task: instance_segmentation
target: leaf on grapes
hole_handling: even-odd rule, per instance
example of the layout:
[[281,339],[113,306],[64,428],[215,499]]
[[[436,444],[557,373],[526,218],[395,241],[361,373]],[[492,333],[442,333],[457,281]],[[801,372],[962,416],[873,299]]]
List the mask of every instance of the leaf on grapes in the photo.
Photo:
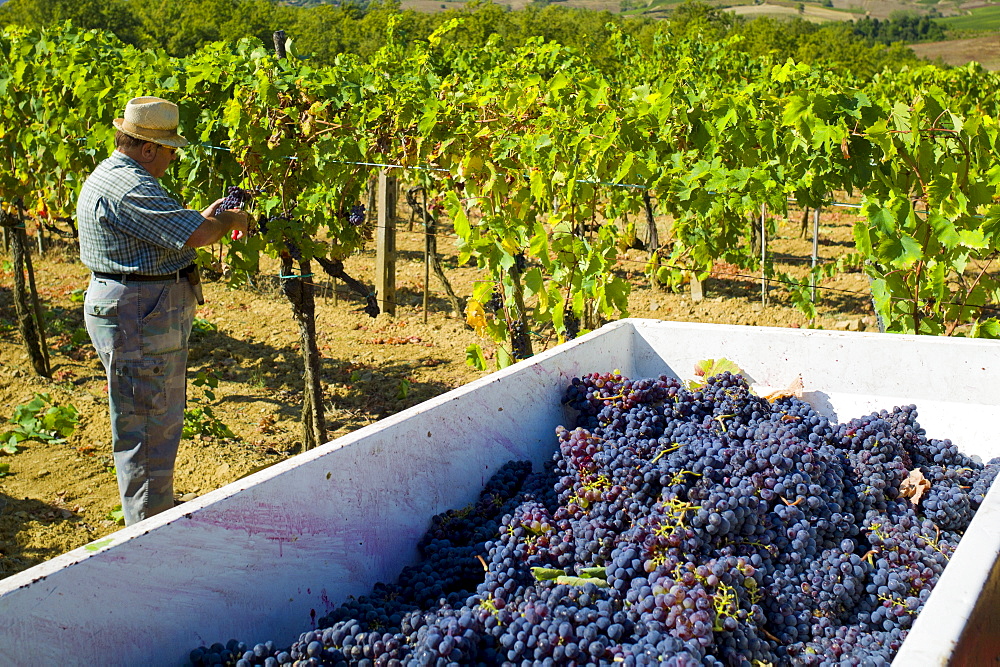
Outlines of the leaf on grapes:
[[555,579],[555,583],[559,584],[577,586],[584,586],[591,583],[599,588],[606,588],[610,586],[604,579],[589,578],[570,576],[560,576]]
[[698,362],[695,367],[695,375],[707,378],[728,371],[735,374],[739,374],[742,370],[733,362],[724,358],[718,359],[709,359]]
[[743,371],[733,362],[724,358],[717,359],[708,359],[699,361],[695,366],[694,372],[697,377],[702,378],[702,380],[690,380],[688,383],[688,389],[695,390],[705,385],[708,378],[709,378],[727,371],[734,374],[739,374]]
[[793,380],[787,388],[770,393],[764,396],[766,400],[772,403],[782,398],[794,397],[801,399],[803,395],[804,386],[801,374]]
[[607,576],[605,567],[590,567],[588,568],[583,568],[579,570],[579,576],[583,578],[587,578],[606,579]]
[[532,567],[531,570],[533,575],[537,581],[556,580],[561,577],[565,577],[565,570],[561,569],[538,567]]
[[914,506],[918,505],[922,496],[931,486],[931,482],[924,477],[920,469],[918,468],[910,471],[908,477],[901,482],[900,487],[900,494],[902,497],[909,498]]

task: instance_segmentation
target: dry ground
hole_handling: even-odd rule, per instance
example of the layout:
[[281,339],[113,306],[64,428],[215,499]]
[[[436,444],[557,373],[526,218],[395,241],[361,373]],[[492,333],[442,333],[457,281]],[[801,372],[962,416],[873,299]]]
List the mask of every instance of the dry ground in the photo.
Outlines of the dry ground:
[[910,48],[919,56],[934,61],[939,60],[946,65],[961,66],[973,61],[978,62],[987,70],[1000,70],[1000,33],[990,35],[972,38],[911,45]]
[[[8,255],[0,254],[0,418],[4,419],[38,392],[48,392],[57,405],[73,404],[80,412],[80,425],[64,444],[28,442],[18,454],[0,457],[10,473],[0,478],[0,579],[103,536],[120,528],[109,516],[119,502],[112,466],[105,383],[101,368],[85,337],[81,343],[82,311],[78,299],[88,277],[72,243],[58,243],[33,260],[39,289],[50,323],[48,331],[55,380],[40,379],[32,373],[13,322],[12,279]],[[301,365],[297,332],[285,299],[265,275],[257,288],[233,290],[212,281],[206,284],[207,304],[197,312],[207,330],[193,335],[189,375],[209,369],[221,379],[211,410],[239,436],[235,441],[203,437],[182,441],[177,467],[176,492],[188,500],[300,452]],[[475,341],[489,347],[451,313],[432,274],[432,302],[426,325],[420,305],[423,291],[422,234],[409,231],[404,211],[399,224],[398,313],[371,319],[360,312],[361,301],[346,294],[338,295],[327,280],[316,279],[319,287],[317,326],[322,355],[326,414],[332,439],[484,375],[465,364],[465,348]],[[645,254],[632,249],[622,256],[618,270],[632,282],[631,316],[673,320],[790,327],[870,328],[874,326],[865,278],[855,273],[829,280],[820,291],[820,317],[812,323],[788,304],[782,289],[774,288],[769,306],[761,306],[759,281],[724,267],[705,283],[706,299],[695,304],[687,293],[673,293],[651,287],[643,272]],[[782,224],[769,249],[788,258],[782,269],[802,273],[811,253],[811,241],[801,237],[799,220]],[[843,208],[823,214],[819,256],[827,260],[850,250],[852,217]],[[457,267],[454,237],[442,234],[438,244],[450,280],[461,297],[469,295],[474,281],[483,277],[475,267]],[[372,285],[373,248],[348,259],[347,272]],[[200,403],[203,391],[189,384],[189,408]],[[554,342],[543,330],[535,340]]]

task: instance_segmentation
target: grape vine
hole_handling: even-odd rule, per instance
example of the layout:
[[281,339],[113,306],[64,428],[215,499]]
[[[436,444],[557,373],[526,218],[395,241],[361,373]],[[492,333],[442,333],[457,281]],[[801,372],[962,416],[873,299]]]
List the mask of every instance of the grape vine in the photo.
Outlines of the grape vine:
[[[871,279],[874,302],[890,332],[996,337],[1000,331],[993,305],[1000,294],[997,267],[1000,174],[995,170],[999,75],[971,67],[949,71],[927,65],[860,81],[847,72],[750,57],[726,43],[674,38],[664,30],[645,53],[613,28],[606,44],[619,66],[596,68],[587,54],[536,39],[512,50],[466,48],[452,39],[463,23],[458,17],[445,23],[423,43],[403,48],[388,25],[389,44],[367,61],[345,55],[330,67],[314,67],[291,52],[282,60],[255,40],[205,48],[186,59],[133,49],[100,34],[62,25],[40,32],[7,27],[0,32],[0,91],[10,103],[0,109],[0,198],[32,206],[42,198],[56,214],[71,212],[81,178],[110,147],[111,121],[130,96],[140,93],[166,96],[180,104],[182,128],[194,141],[166,185],[196,208],[229,185],[257,192],[254,214],[271,222],[258,234],[225,245],[234,284],[257,268],[261,254],[342,260],[362,247],[373,230],[358,207],[378,165],[395,165],[418,177],[433,210],[447,213],[459,239],[460,261],[474,261],[488,274],[470,296],[470,321],[498,346],[501,366],[534,352],[533,334],[545,327],[560,341],[626,313],[630,285],[614,270],[634,218],[652,212],[652,202],[670,218],[670,232],[650,251],[649,276],[673,287],[723,261],[780,281],[803,311],[813,314],[807,281],[776,273],[755,248],[761,208],[782,217],[793,207],[817,209],[842,196],[861,201],[862,218],[855,227],[856,252],[843,262],[814,269],[814,280],[842,270],[863,270]],[[484,309],[494,292],[502,294],[502,309]],[[478,346],[468,358],[486,364]]]

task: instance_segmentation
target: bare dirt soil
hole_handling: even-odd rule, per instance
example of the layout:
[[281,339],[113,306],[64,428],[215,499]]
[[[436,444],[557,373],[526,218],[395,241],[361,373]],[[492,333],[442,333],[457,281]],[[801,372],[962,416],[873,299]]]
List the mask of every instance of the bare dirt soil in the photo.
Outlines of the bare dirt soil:
[[[10,255],[0,253],[0,436],[11,426],[2,423],[37,393],[48,393],[55,405],[73,404],[79,411],[79,426],[66,442],[54,445],[30,440],[16,455],[0,455],[10,472],[0,478],[0,579],[109,534],[121,527],[111,516],[119,503],[113,468],[104,373],[83,330],[81,299],[89,274],[78,261],[75,241],[56,240],[32,261],[46,319],[53,380],[37,377],[32,371],[15,325]],[[292,312],[273,275],[263,275],[255,288],[232,290],[219,282],[208,282],[190,348],[188,407],[206,406],[238,436],[230,440],[203,435],[181,441],[175,483],[178,502],[189,500],[300,452],[301,360]],[[463,317],[452,313],[433,274],[427,323],[421,308],[424,282],[423,236],[419,229],[410,230],[405,209],[398,221],[397,313],[372,319],[361,312],[361,300],[317,275],[317,331],[323,359],[326,416],[331,440],[486,374],[465,365],[467,345],[479,342],[491,357],[491,346],[466,326]],[[848,273],[822,283],[818,299],[819,317],[811,321],[790,305],[780,285],[771,288],[769,305],[762,306],[759,279],[724,266],[705,282],[705,298],[696,304],[688,293],[675,293],[652,287],[643,272],[647,254],[633,249],[622,254],[618,269],[633,284],[629,314],[634,317],[746,325],[867,330],[875,326],[865,277]],[[768,249],[783,260],[778,268],[803,276],[811,255],[811,235],[801,235],[800,212],[783,222]],[[818,251],[823,261],[851,250],[851,210],[837,208],[823,213]],[[454,236],[443,232],[437,241],[447,274],[459,296],[466,298],[482,273],[473,266],[458,267]],[[348,273],[372,286],[373,247],[345,261]],[[220,379],[214,402],[190,381],[198,371],[209,371]],[[536,331],[536,347],[555,344],[546,331]]]
[[911,49],[919,56],[934,61],[938,61],[951,66],[962,66],[974,61],[980,63],[986,70],[1000,70],[1000,33],[995,33],[990,35],[972,38],[909,45]]
[[832,21],[850,21],[857,17],[850,13],[802,3],[802,11],[795,7],[766,3],[758,5],[741,5],[727,8],[728,11],[741,16],[745,16],[752,19],[758,16],[769,16],[791,18],[798,17],[816,23],[822,23]]

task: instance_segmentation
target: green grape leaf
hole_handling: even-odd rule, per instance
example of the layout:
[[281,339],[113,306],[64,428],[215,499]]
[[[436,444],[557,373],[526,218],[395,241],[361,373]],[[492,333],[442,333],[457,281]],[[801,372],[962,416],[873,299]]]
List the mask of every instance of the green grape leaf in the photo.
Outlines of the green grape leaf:
[[559,577],[566,576],[565,570],[561,569],[538,567],[532,567],[531,571],[534,577],[538,581],[543,581],[554,580]]
[[468,365],[481,371],[486,370],[487,367],[486,360],[481,347],[476,344],[471,344],[466,349],[466,362]]
[[556,584],[570,585],[573,586],[585,586],[589,584],[592,584],[599,588],[605,588],[609,587],[608,582],[602,579],[570,576],[560,576],[554,580]]
[[705,385],[708,379],[714,376],[727,371],[734,374],[739,374],[743,371],[733,362],[724,358],[718,359],[708,359],[700,361],[695,365],[694,374],[703,380],[692,380],[688,381],[688,388],[694,390]]
[[591,567],[589,568],[583,568],[579,570],[579,576],[586,578],[593,578],[606,579],[607,575],[605,567]]
[[496,351],[497,363],[499,369],[505,368],[516,362],[510,352],[505,348],[501,346],[498,346]]

